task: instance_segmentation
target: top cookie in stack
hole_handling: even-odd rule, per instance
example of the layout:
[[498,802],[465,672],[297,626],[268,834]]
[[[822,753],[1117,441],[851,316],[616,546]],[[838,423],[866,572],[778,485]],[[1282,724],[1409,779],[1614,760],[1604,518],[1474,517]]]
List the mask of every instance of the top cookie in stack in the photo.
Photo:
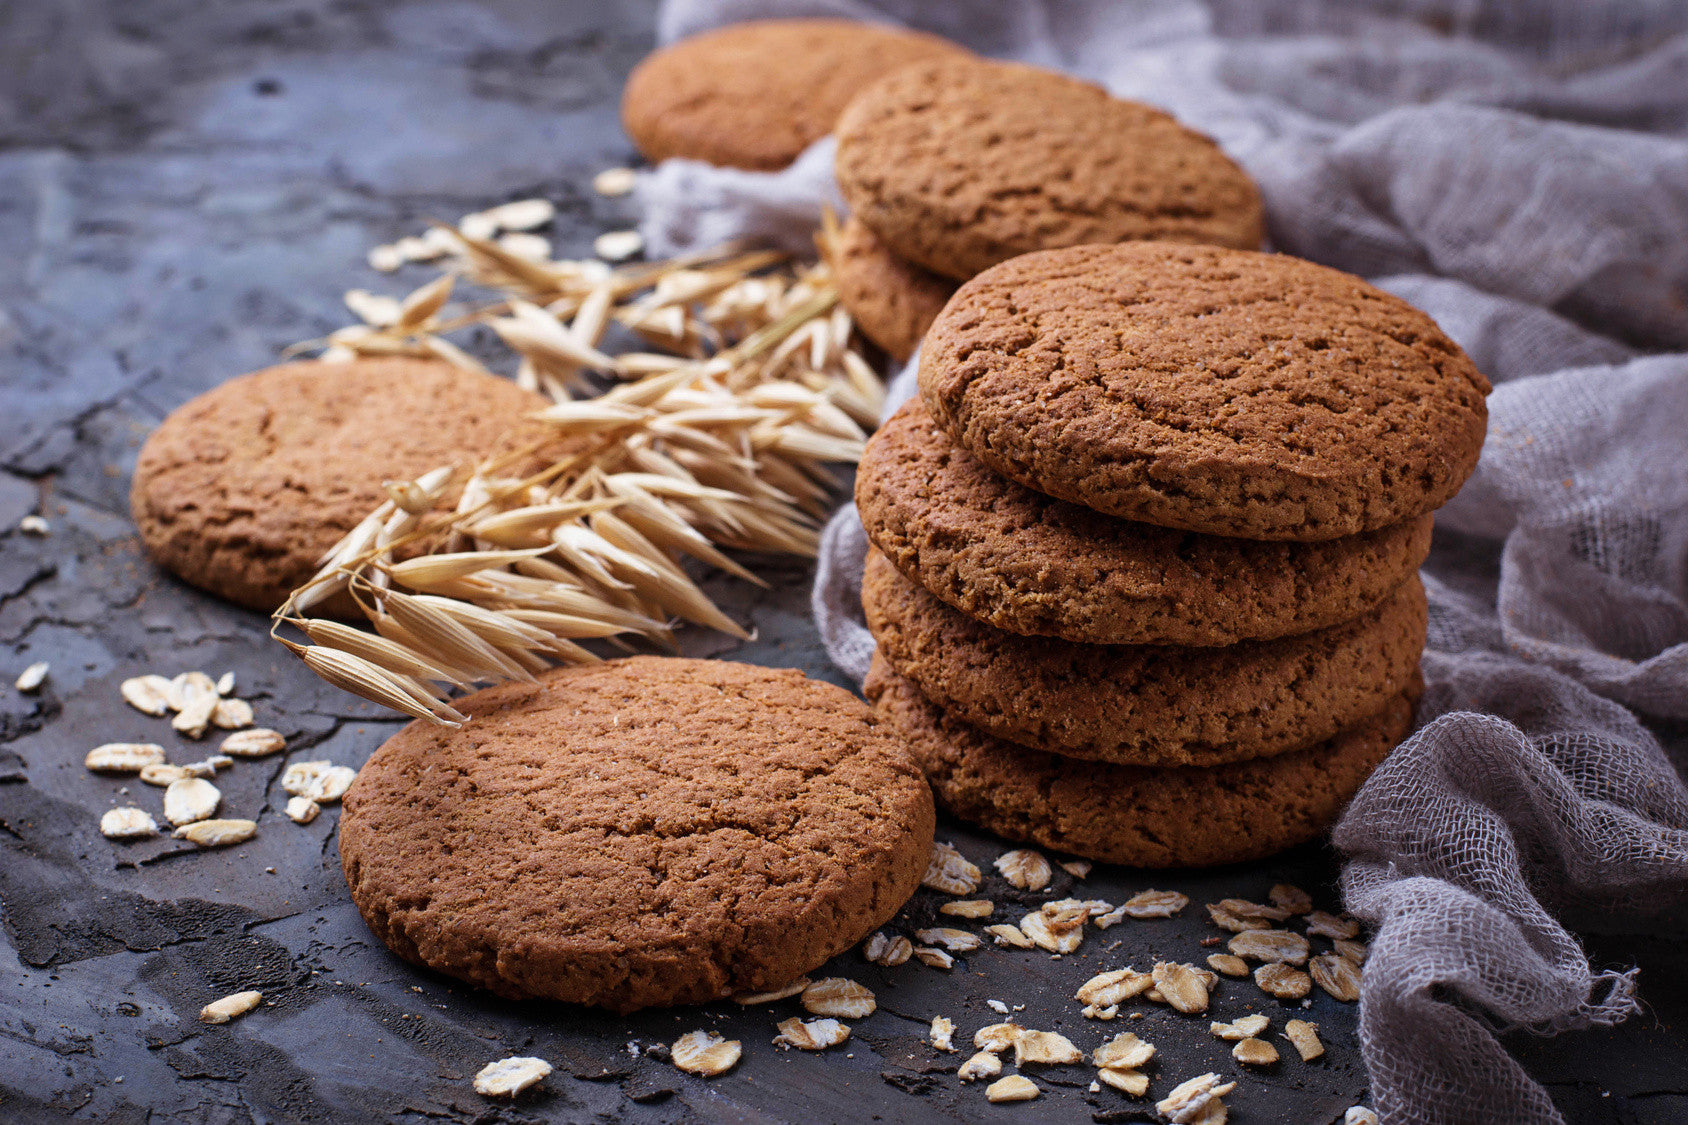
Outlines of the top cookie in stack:
[[838,121],[837,180],[852,214],[831,252],[844,303],[863,332],[899,360],[911,354],[954,286],[993,265],[1026,252],[1085,244],[1157,240],[1257,249],[1264,235],[1261,202],[1254,182],[1209,139],[1150,106],[1114,98],[1098,86],[1036,67],[953,56],[902,66],[854,97]]
[[1317,836],[1409,726],[1427,614],[1415,570],[1428,548],[1431,515],[1473,470],[1485,431],[1487,382],[1427,316],[1356,278],[1294,258],[1210,247],[1138,242],[1029,253],[988,269],[958,290],[925,338],[919,373],[921,394],[874,436],[857,480],[857,504],[878,556],[870,557],[863,604],[880,649],[866,691],[912,743],[944,806],[1003,835],[1107,861],[1158,867],[1251,859]]

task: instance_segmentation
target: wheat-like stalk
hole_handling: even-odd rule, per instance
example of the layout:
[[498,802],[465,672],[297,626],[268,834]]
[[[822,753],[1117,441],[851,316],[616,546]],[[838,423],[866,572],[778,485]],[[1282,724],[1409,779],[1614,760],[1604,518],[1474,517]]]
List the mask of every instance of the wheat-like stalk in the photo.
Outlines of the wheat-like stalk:
[[[538,235],[495,237],[502,215],[517,226],[548,210],[523,200],[380,250],[440,262],[441,275],[402,299],[352,289],[344,301],[361,322],[291,349],[331,359],[391,355],[435,357],[471,370],[486,368],[444,335],[485,325],[514,353],[516,381],[554,401],[538,415],[566,451],[534,471],[535,446],[474,466],[442,466],[411,481],[387,482],[388,497],[325,555],[320,570],[275,613],[272,633],[291,625],[310,643],[278,639],[327,682],[416,718],[451,726],[466,721],[447,697],[479,683],[528,678],[552,664],[596,661],[581,639],[674,647],[674,623],[686,621],[744,638],[746,631],[710,600],[681,565],[684,557],[764,585],[725,548],[812,556],[835,483],[828,465],[857,461],[884,394],[880,377],[857,350],[827,262],[806,266],[770,252],[730,247],[684,259],[611,268],[600,261],[552,261]],[[373,632],[310,615],[329,600],[356,605]],[[459,279],[491,291],[492,299],[466,310],[449,305]],[[611,354],[601,349],[613,326],[639,337],[648,349]]]

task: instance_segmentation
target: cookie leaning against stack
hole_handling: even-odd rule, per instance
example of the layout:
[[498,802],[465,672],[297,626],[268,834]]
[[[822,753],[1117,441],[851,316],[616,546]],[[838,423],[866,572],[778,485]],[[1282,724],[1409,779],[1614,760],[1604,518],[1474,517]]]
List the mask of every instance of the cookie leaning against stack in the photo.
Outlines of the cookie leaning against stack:
[[955,284],[1019,253],[1074,245],[1155,239],[1255,249],[1263,237],[1260,195],[1250,178],[1211,141],[1150,106],[1114,98],[1098,86],[1040,68],[961,56],[929,59],[891,72],[854,97],[838,121],[837,179],[852,216],[831,254],[844,303],[864,333],[899,360],[910,354]]
[[857,478],[857,503],[872,544],[863,604],[880,649],[865,688],[878,710],[906,735],[944,807],[997,833],[1105,861],[1151,866],[1204,865],[1252,859],[1317,836],[1409,727],[1427,616],[1416,569],[1428,549],[1430,512],[1455,493],[1474,467],[1486,424],[1486,381],[1426,315],[1353,277],[1293,258],[1219,248],[1143,242],[1034,252],[991,268],[958,289],[922,345],[920,394],[873,437]]

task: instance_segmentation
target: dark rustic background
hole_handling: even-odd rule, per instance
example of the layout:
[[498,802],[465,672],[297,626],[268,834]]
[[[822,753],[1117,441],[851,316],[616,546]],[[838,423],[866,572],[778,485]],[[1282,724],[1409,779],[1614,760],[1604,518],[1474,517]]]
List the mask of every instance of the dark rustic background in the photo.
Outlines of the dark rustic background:
[[[163,0],[17,0],[0,6],[0,376],[0,642],[6,647],[0,708],[0,1121],[149,1122],[444,1120],[573,1121],[1151,1120],[1150,1102],[1087,1092],[1088,1067],[1048,1070],[1039,1102],[993,1107],[949,1074],[959,1060],[924,1045],[931,1015],[955,1018],[963,1039],[995,1016],[985,999],[1025,1005],[1024,1023],[1064,1031],[1086,1049],[1121,1027],[1084,1022],[1070,994],[1095,970],[1205,954],[1201,903],[1297,880],[1334,907],[1334,857],[1310,847],[1275,863],[1191,876],[1100,870],[1074,893],[1117,901],[1147,886],[1183,889],[1195,902],[1182,920],[1132,923],[1094,936],[1069,959],[984,949],[946,975],[914,965],[882,971],[846,954],[833,969],[873,986],[882,1004],[846,1047],[817,1056],[774,1051],[772,1022],[797,1010],[718,1007],[619,1018],[555,1005],[505,1003],[402,965],[372,940],[346,899],[335,850],[336,809],[304,828],[280,816],[282,758],[240,764],[217,779],[228,813],[260,821],[250,844],[208,853],[166,839],[120,846],[98,835],[99,814],[128,799],[157,812],[160,791],[91,776],[80,765],[86,749],[108,740],[160,740],[180,762],[205,752],[119,702],[117,684],[141,672],[234,671],[263,723],[290,735],[291,754],[356,765],[396,726],[382,714],[322,685],[265,638],[265,623],[160,576],[139,554],[127,516],[127,481],[140,440],[170,408],[232,375],[273,362],[281,347],[346,323],[340,292],[355,285],[398,294],[426,274],[380,278],[362,260],[369,246],[501,200],[543,194],[561,207],[553,236],[563,253],[586,254],[593,234],[631,223],[629,204],[592,195],[591,174],[634,159],[614,111],[624,74],[651,45],[652,3],[390,3],[290,0],[210,4]],[[1592,938],[1602,965],[1642,964],[1643,1015],[1618,1029],[1515,1044],[1576,1122],[1688,1121],[1688,995],[1681,938]],[[1332,1122],[1365,1094],[1351,1008],[1319,994],[1308,1017],[1321,1023],[1329,1057],[1246,1075],[1231,1102],[1237,1121]],[[711,591],[760,638],[740,647],[692,630],[690,647],[834,678],[806,617],[808,566],[774,561],[771,594],[716,580]],[[1203,1069],[1239,1073],[1205,1023],[1152,1006],[1130,1027],[1161,1047],[1154,1094]],[[627,1052],[628,1042],[666,1042],[697,1026],[744,1040],[746,1060],[730,1075],[707,1083]],[[511,1053],[541,1054],[558,1068],[543,1090],[505,1107],[475,1096],[468,1080],[482,1064]],[[207,1001],[247,987],[264,991],[266,1006],[227,1027],[207,1028],[193,1018]],[[1244,983],[1224,984],[1215,1012],[1296,1015]],[[984,866],[1003,845],[947,824],[942,830]],[[52,663],[45,690],[23,697],[8,684],[28,662]],[[44,540],[11,530],[34,510],[53,524]],[[923,893],[907,914],[925,925],[935,902]],[[993,877],[984,892],[1006,904],[1016,895]]]

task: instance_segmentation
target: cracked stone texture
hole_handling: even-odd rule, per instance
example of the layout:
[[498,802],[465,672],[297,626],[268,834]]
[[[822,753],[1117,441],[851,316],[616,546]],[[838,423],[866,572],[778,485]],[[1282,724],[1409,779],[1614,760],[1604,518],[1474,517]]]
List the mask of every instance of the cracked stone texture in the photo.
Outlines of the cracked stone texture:
[[[263,619],[207,598],[156,572],[139,553],[124,499],[139,441],[171,407],[230,376],[272,363],[281,347],[345,323],[338,295],[352,285],[403,292],[362,263],[368,246],[500,200],[542,193],[560,204],[559,247],[584,254],[594,233],[630,223],[626,202],[593,197],[590,174],[634,156],[615,119],[621,79],[651,43],[654,6],[503,0],[378,5],[357,0],[253,0],[237,5],[30,0],[0,7],[0,242],[11,266],[0,278],[0,638],[7,650],[0,704],[0,1119],[10,1121],[195,1122],[300,1121],[1151,1120],[1150,1102],[1087,1092],[1087,1067],[1043,1069],[1038,1102],[990,1107],[924,1039],[932,1015],[953,1017],[961,1039],[998,1018],[985,1000],[1023,1004],[1026,1025],[1063,1031],[1087,1050],[1124,1027],[1159,1045],[1153,1092],[1204,1069],[1239,1073],[1205,1022],[1147,1004],[1130,1024],[1088,1024],[1070,995],[1095,970],[1206,956],[1201,904],[1293,880],[1333,907],[1335,859],[1318,847],[1220,872],[1152,875],[1102,867],[1077,886],[1061,872],[1050,892],[1119,900],[1148,886],[1182,890],[1195,901],[1180,919],[1130,923],[1092,936],[1074,957],[981,949],[947,974],[915,965],[880,970],[847,953],[826,969],[869,984],[882,1005],[846,1046],[818,1055],[773,1049],[774,1023],[798,1009],[715,1006],[618,1018],[557,1005],[509,1003],[402,964],[370,937],[347,898],[336,855],[336,808],[302,828],[282,816],[281,768],[307,756],[355,766],[396,727],[388,716],[320,683],[266,638]],[[131,674],[235,669],[241,695],[291,740],[288,755],[240,763],[217,779],[228,814],[258,819],[257,838],[229,850],[201,852],[165,839],[118,846],[97,834],[100,813],[129,800],[158,814],[162,791],[85,772],[81,756],[100,741],[153,739],[184,762],[208,752],[120,703],[116,685]],[[1642,964],[1643,1014],[1620,1028],[1513,1044],[1575,1122],[1662,1122],[1688,1119],[1688,993],[1680,938],[1598,936],[1590,944],[1599,965]],[[1244,982],[1223,983],[1214,1010],[1229,1019],[1252,1009],[1318,1021],[1329,1057],[1246,1076],[1230,1101],[1238,1121],[1331,1122],[1364,1094],[1351,1008],[1317,994],[1309,1012],[1281,1007]],[[687,652],[802,668],[838,683],[807,618],[807,564],[762,561],[772,591],[712,579],[710,591],[759,637],[745,645],[690,629]],[[626,1051],[699,1026],[743,1040],[746,1058],[731,1075],[706,1082]],[[486,1062],[513,1053],[542,1055],[558,1068],[541,1089],[507,1106],[474,1095],[469,1079]],[[193,1018],[207,1001],[249,987],[265,992],[265,1007],[211,1029]],[[947,822],[938,831],[987,868],[1005,845]],[[37,658],[53,664],[45,689],[23,697],[9,680]],[[892,928],[932,925],[939,896],[922,891]],[[36,509],[53,523],[46,540],[9,530]],[[982,893],[1005,904],[1028,901],[991,873]]]

